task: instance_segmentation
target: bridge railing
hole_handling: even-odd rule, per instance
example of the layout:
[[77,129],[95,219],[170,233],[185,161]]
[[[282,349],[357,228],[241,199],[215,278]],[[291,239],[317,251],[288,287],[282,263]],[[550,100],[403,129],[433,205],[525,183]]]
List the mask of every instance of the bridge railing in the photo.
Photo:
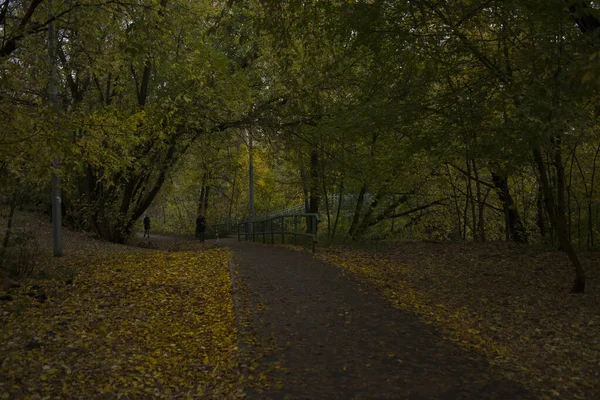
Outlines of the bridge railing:
[[319,214],[313,213],[305,213],[301,214],[296,214],[280,215],[267,218],[250,221],[242,222],[238,224],[238,241],[241,241],[243,236],[246,241],[250,238],[253,241],[260,237],[265,244],[269,240],[273,244],[280,239],[282,244],[286,244],[285,237],[293,237],[294,244],[296,244],[298,237],[307,237],[311,239],[312,252],[315,252],[317,237],[317,225],[319,221]]
[[237,234],[239,223],[233,220],[228,220],[228,221],[216,223],[217,224],[211,224],[209,230],[207,230],[206,237],[212,237],[218,234],[221,238],[231,236]]

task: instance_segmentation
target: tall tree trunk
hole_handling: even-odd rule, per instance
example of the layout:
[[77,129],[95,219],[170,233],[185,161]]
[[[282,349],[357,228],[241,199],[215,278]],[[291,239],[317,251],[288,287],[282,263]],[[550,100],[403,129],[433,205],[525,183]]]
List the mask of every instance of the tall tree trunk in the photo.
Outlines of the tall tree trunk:
[[205,194],[205,187],[202,183],[200,190],[200,193],[198,201],[198,205],[197,208],[198,214],[203,215],[204,200]]
[[209,185],[208,184],[205,188],[204,202],[203,206],[203,210],[205,214],[208,212],[209,201],[209,197],[211,192],[211,186]]
[[[113,242],[120,243],[125,243],[131,234],[134,224],[143,214],[148,208],[159,192],[163,185],[168,172],[173,166],[177,158],[175,152],[177,141],[177,137],[173,137],[169,145],[169,148],[162,163],[159,167],[159,173],[151,188],[148,191],[145,185],[137,187],[138,192],[143,191],[132,197],[137,199],[134,204],[130,204],[127,214],[128,218],[123,221],[118,221],[113,233]],[[145,172],[146,176],[144,182],[150,178],[150,172]],[[182,152],[185,153],[185,148]]]
[[300,174],[301,178],[303,195],[304,207],[305,213],[306,213],[310,212],[309,199],[309,190],[308,179],[306,175],[306,171],[302,165],[300,168]]
[[[351,225],[349,231],[350,236],[354,238],[357,234],[358,229],[358,225],[361,215],[367,188],[367,184],[364,182],[359,193],[355,210]],[[376,144],[379,136],[377,132],[373,132],[371,138],[370,153],[371,161],[374,161],[375,152],[376,148]]]
[[[467,237],[468,219],[468,211],[470,199],[470,194],[469,190],[470,186],[470,177],[471,176],[467,177],[467,183],[465,200],[463,212],[462,215],[463,225],[462,229],[463,233],[462,241],[466,241]],[[470,170],[469,172],[468,170],[469,174],[470,176]]]
[[554,161],[557,172],[557,204],[555,204],[554,195],[540,148],[534,148],[533,152],[535,161],[539,171],[546,209],[550,216],[553,229],[556,233],[561,247],[567,254],[575,270],[575,279],[571,291],[573,293],[583,293],[585,290],[585,272],[575,251],[568,237],[565,212],[564,193],[564,165],[563,167],[560,146],[560,142],[556,142],[554,152]]
[[[486,242],[485,225],[484,215],[485,205],[485,199],[482,200],[481,187],[479,176],[479,173],[475,159],[473,159],[472,162],[473,166],[473,170],[475,177],[476,186],[476,190],[478,209],[478,235],[481,242]],[[489,193],[489,188],[486,196],[486,198]]]
[[494,185],[497,189],[497,193],[502,204],[506,216],[510,238],[517,243],[527,243],[528,241],[526,231],[510,192],[507,178],[493,171],[491,172]]
[[[319,164],[320,164],[318,151],[316,149],[312,149],[310,155],[310,186],[309,209],[309,213],[319,214],[320,193],[319,180]],[[317,221],[312,218],[307,219],[307,232],[316,232],[317,228]],[[314,222],[315,226],[312,225]]]
[[344,187],[343,176],[342,179],[340,183],[339,196],[335,219],[332,231],[330,237],[332,239],[334,238],[336,231],[339,219],[342,206],[342,201],[344,193]]
[[600,145],[598,145],[595,152],[593,164],[592,169],[592,173],[590,185],[590,189],[588,199],[588,232],[589,237],[588,242],[589,243],[588,248],[590,250],[594,248],[594,235],[592,209],[592,200],[594,196],[595,180],[596,171],[597,167],[597,160],[600,153]]
[[590,199],[589,198],[587,208],[588,206],[588,219],[587,223],[588,227],[587,248],[588,250],[592,250],[594,246],[594,242],[593,221],[593,216],[592,203]]
[[536,199],[537,216],[537,220],[536,220],[541,237],[546,237],[547,233],[547,228],[546,224],[543,194],[543,190],[540,182],[538,188]]
[[[572,195],[572,190],[571,190],[573,178],[573,168],[575,164],[574,158],[575,156],[576,146],[572,151],[572,157],[569,169],[569,173],[568,182],[566,185],[566,193],[567,197],[565,206],[567,211],[567,224],[569,241],[572,243],[573,241],[573,234],[572,229],[573,225],[572,222],[572,218],[573,218],[571,209]],[[578,248],[581,249],[581,238],[579,234],[578,242],[579,242]],[[577,196],[575,196],[575,202],[579,203]],[[579,204],[578,207],[579,210]]]
[[367,187],[365,183],[363,183],[357,199],[356,205],[352,221],[348,233],[350,236],[354,237],[356,232],[355,231],[358,225],[364,204],[365,195],[366,193]]
[[237,169],[235,169],[234,172],[232,187],[231,192],[231,197],[229,206],[228,211],[228,221],[230,221],[232,217],[233,211],[233,206],[235,197],[235,193],[237,181]]
[[[381,200],[384,195],[381,193],[376,193],[372,199],[362,219],[358,225],[356,229],[356,234],[358,235],[366,232],[369,227],[373,225],[373,220],[375,211],[378,207]],[[400,196],[402,197],[387,208],[395,209],[395,203],[405,202],[408,197],[406,196]]]
[[577,209],[577,227],[578,245],[578,249],[582,249],[582,245],[581,226],[581,209],[582,211],[581,203],[577,197],[575,197],[575,201]]
[[14,219],[14,216],[17,205],[17,190],[16,187],[12,196],[11,195],[10,209],[8,218],[5,233],[3,240],[2,247],[0,250],[0,267],[2,267],[3,260],[4,258],[4,254],[9,245],[12,232],[12,227]]
[[459,238],[462,238],[463,234],[462,233],[462,227],[460,207],[458,202],[458,198],[456,186],[452,177],[451,171],[448,164],[446,164],[448,178],[452,187],[453,192],[453,196],[456,214],[457,216],[457,233]]
[[327,226],[327,234],[330,235],[331,233],[331,215],[330,211],[329,198],[327,189],[327,185],[325,171],[325,162],[321,161],[321,178],[323,191],[323,195],[325,199],[325,202],[324,202],[326,210]]
[[466,157],[466,163],[468,175],[467,176],[467,195],[468,199],[467,200],[470,205],[471,210],[472,228],[472,237],[474,241],[479,241],[478,228],[476,213],[475,208],[475,201],[473,193],[472,185],[471,172],[471,161],[469,155],[468,149],[467,148]]
[[198,200],[197,213],[200,215],[205,215],[205,210],[206,212],[205,206],[207,202],[206,200],[207,196],[207,187],[208,173],[204,172],[202,176],[202,179],[200,188],[200,192]]

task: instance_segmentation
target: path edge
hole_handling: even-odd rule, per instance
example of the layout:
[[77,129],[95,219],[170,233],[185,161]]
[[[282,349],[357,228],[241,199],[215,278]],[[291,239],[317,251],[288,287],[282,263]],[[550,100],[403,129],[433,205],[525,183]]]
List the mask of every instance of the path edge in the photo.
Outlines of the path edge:
[[[228,260],[228,266],[231,285],[231,294],[234,312],[234,320],[237,332],[237,337],[238,355],[240,363],[242,363],[244,359],[244,355],[248,353],[249,347],[243,338],[243,327],[241,321],[241,314],[243,301],[240,292],[239,278],[235,267],[236,263],[234,259],[235,255],[234,251],[230,247],[230,256]],[[248,397],[246,381],[248,373],[245,366],[240,365],[242,374],[244,378],[243,388],[244,398]]]

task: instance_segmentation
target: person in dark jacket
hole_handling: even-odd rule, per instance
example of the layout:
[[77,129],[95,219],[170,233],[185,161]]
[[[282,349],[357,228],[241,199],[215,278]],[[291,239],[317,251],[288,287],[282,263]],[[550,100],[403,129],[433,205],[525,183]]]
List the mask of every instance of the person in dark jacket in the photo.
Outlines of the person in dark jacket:
[[205,218],[201,215],[199,215],[196,220],[196,229],[195,233],[198,238],[202,241],[200,242],[205,243],[205,238],[206,222]]
[[150,236],[150,219],[148,214],[147,213],[144,219],[143,218],[144,232],[144,236],[145,238],[147,234],[148,239]]

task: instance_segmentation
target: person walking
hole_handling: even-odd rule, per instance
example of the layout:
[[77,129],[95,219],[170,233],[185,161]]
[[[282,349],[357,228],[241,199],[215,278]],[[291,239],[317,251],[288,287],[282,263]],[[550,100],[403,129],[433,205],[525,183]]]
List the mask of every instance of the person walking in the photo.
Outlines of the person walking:
[[204,217],[205,216],[199,215],[196,220],[196,232],[195,230],[196,236],[202,241],[200,242],[205,243],[205,239],[206,221]]
[[144,219],[143,218],[144,232],[144,236],[145,238],[147,234],[148,239],[149,237],[150,239],[150,219],[148,214],[147,213]]

